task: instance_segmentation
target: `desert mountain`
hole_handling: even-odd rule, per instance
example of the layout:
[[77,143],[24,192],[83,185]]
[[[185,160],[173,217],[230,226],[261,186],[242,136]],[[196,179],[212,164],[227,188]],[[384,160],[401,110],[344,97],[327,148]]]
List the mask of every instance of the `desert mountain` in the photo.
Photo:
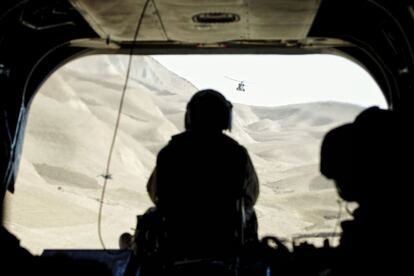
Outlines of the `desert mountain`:
[[[6,226],[22,240],[22,244],[35,253],[40,253],[43,248],[100,248],[97,232],[97,215],[106,162],[112,137],[127,64],[127,56],[91,56],[69,63],[53,74],[40,90],[31,107],[15,195],[8,197]],[[318,173],[319,147],[324,133],[333,127],[353,119],[362,110],[359,106],[334,102],[320,102],[274,107],[260,107],[235,104],[233,129],[230,135],[246,146],[251,155],[261,183],[261,195],[257,205],[260,233],[288,237],[300,234],[332,231],[337,221],[338,208],[336,192],[331,184]],[[167,143],[171,136],[183,130],[183,120],[186,104],[191,96],[197,89],[190,83],[168,70],[151,57],[141,56],[134,58],[124,109],[111,168],[111,179],[105,196],[102,225],[104,237],[108,247],[117,248],[118,236],[123,232],[132,232],[136,222],[136,215],[144,212],[151,204],[146,192],[146,182],[154,166],[157,152]]]

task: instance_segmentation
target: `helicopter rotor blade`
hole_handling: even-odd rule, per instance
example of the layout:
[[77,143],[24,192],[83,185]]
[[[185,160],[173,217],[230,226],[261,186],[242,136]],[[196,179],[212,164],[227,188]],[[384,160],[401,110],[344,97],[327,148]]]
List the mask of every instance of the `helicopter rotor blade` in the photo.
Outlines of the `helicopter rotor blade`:
[[229,79],[237,82],[241,82],[241,81],[227,76],[224,76]]

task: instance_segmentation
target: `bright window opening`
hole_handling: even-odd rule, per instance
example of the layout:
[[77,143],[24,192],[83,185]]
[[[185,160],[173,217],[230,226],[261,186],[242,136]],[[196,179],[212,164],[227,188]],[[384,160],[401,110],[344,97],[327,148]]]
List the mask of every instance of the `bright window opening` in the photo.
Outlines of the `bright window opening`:
[[[155,163],[157,153],[169,140],[171,136],[182,131],[186,104],[194,93],[200,88],[214,88],[221,92],[234,104],[232,137],[247,148],[259,176],[261,192],[256,209],[259,219],[259,234],[289,238],[336,231],[339,211],[336,192],[332,183],[323,178],[318,170],[320,144],[324,134],[333,127],[352,120],[365,107],[372,105],[387,107],[380,90],[369,74],[359,66],[341,57],[324,55],[290,56],[267,55],[231,56],[187,56],[140,56],[134,57],[119,134],[117,139],[103,212],[102,231],[107,248],[118,248],[118,236],[124,232],[133,233],[136,223],[136,215],[141,214],[152,205],[146,191],[146,183]],[[101,56],[86,57],[69,63],[53,74],[40,90],[31,107],[15,195],[9,196],[5,221],[6,226],[21,239],[23,245],[36,254],[47,248],[100,248],[97,230],[98,211],[104,172],[114,127],[126,70],[127,56]]]

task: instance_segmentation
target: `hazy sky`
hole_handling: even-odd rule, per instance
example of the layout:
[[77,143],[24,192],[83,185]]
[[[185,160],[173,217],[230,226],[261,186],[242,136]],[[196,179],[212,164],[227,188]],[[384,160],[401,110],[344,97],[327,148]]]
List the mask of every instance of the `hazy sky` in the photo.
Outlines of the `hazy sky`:
[[[353,62],[342,57],[330,55],[184,55],[180,56],[153,56],[162,64],[172,71],[193,83],[198,89],[213,88],[221,92],[229,99],[234,102],[255,105],[273,106],[318,101],[336,101],[352,103],[364,106],[378,105],[386,108],[386,102],[378,86],[371,76],[361,67]],[[245,81],[246,92],[236,91],[237,82],[228,78]]]

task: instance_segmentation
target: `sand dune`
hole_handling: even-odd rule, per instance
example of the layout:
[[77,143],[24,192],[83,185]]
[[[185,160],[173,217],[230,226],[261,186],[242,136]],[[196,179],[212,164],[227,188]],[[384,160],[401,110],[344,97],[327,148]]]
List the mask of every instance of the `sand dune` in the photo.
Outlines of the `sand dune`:
[[[50,77],[36,97],[31,108],[15,195],[8,197],[6,226],[14,232],[31,251],[38,253],[44,248],[100,248],[97,235],[97,212],[103,179],[100,175],[104,172],[126,68],[126,57],[112,56],[94,56],[71,62]],[[319,147],[324,133],[332,127],[353,119],[362,108],[354,105],[330,102],[272,107],[260,107],[235,104],[233,131],[229,134],[248,148],[261,180],[261,194],[257,208],[261,234],[270,234],[288,237],[296,234],[320,231],[330,231],[334,228],[338,207],[333,186],[318,173]],[[135,57],[125,105],[111,169],[112,178],[109,182],[103,216],[103,227],[104,239],[109,247],[116,247],[119,234],[135,227],[136,215],[145,211],[151,204],[146,192],[145,184],[154,166],[157,152],[167,143],[171,136],[183,130],[183,118],[187,101],[197,89],[187,81],[169,71],[150,57]]]

